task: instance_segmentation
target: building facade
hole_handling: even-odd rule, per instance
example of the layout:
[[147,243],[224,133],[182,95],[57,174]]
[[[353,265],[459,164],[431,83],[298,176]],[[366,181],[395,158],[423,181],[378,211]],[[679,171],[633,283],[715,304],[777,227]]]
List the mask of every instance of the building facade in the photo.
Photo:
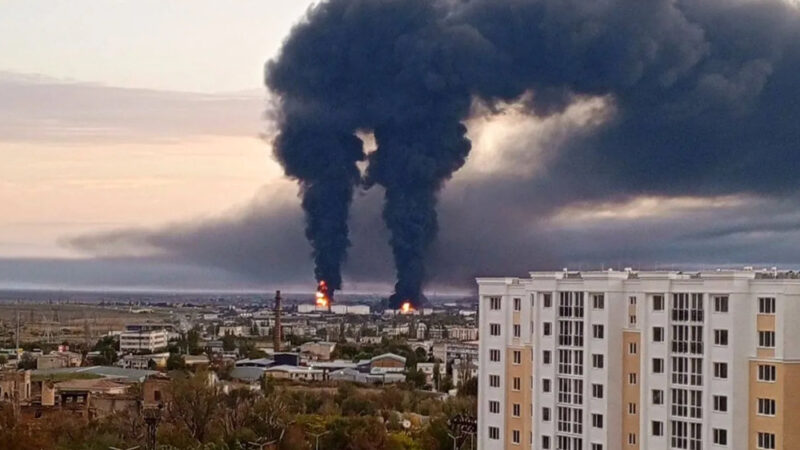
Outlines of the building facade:
[[129,352],[153,352],[167,348],[169,336],[168,331],[162,328],[152,327],[145,325],[129,325],[120,335],[120,352],[124,353]]
[[630,270],[586,272],[532,272],[529,278],[478,278],[480,300],[479,449],[594,450],[646,450],[800,449],[800,351],[800,306],[800,274],[790,272],[742,270],[688,273],[678,272],[637,272]]

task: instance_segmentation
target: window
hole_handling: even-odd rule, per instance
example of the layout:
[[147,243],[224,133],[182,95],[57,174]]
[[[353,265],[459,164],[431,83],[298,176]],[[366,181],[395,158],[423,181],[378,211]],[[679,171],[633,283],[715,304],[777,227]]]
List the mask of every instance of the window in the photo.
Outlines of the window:
[[514,338],[518,338],[521,337],[521,325],[517,324],[514,324],[512,328],[513,328],[513,336]]
[[592,362],[593,368],[603,369],[604,365],[604,358],[602,354],[593,354],[592,357]]
[[664,302],[664,297],[660,295],[657,295],[653,297],[653,310],[656,311],[663,311],[665,307]]
[[636,305],[637,303],[637,298],[635,296],[631,296],[630,298],[629,296],[629,304],[632,305]]
[[758,381],[765,382],[776,382],[776,366],[772,365],[767,365],[760,364],[758,367]]
[[728,346],[728,330],[724,329],[714,329],[714,344],[720,346]]
[[664,328],[662,327],[653,327],[652,331],[653,333],[653,342],[663,342],[664,340]]
[[638,348],[637,344],[635,343],[629,343],[629,354],[637,354]]
[[775,438],[775,434],[769,433],[759,432],[757,438],[757,449],[773,450],[776,448],[775,443],[776,439]]
[[593,333],[593,337],[596,339],[603,339],[604,337],[604,326],[601,324],[596,324],[592,326]]
[[629,316],[629,323],[631,326],[636,325],[637,321],[637,317],[635,314]]
[[663,436],[663,430],[664,426],[663,422],[659,421],[652,421],[651,425],[652,433],[653,436]]
[[500,330],[501,330],[500,324],[494,323],[490,323],[490,335],[495,336],[500,336],[501,332]]
[[629,433],[628,438],[628,444],[631,445],[635,445],[636,443],[636,434],[634,433]]
[[629,373],[629,384],[634,385],[638,384],[637,383],[637,374],[635,373]]
[[542,383],[543,392],[548,393],[551,391],[551,380],[549,379],[544,379],[543,378]]
[[632,403],[632,402],[628,404],[628,413],[634,415],[632,414],[636,414],[637,408],[637,407],[636,403]]
[[500,350],[496,349],[490,349],[490,361],[495,362],[499,362],[501,357],[500,354]]
[[727,445],[727,430],[723,429],[713,428],[713,443],[719,445]]
[[602,384],[592,384],[592,394],[593,398],[602,399],[604,395],[604,391],[603,386]]
[[543,364],[551,364],[551,351],[548,350],[544,350],[543,353]]
[[516,350],[512,352],[513,360],[513,364],[517,365],[521,364],[521,351]]
[[[549,450],[550,448],[550,437],[548,436],[542,436],[542,449],[545,450]],[[773,448],[775,447],[770,447]]]
[[759,331],[759,347],[766,348],[775,348],[775,331]]
[[499,428],[490,426],[489,429],[489,438],[493,440],[499,440]]
[[601,310],[604,309],[604,295],[600,294],[597,294],[592,296],[592,301],[593,309]]
[[519,298],[515,298],[514,297],[513,302],[514,311],[521,311],[521,299]]
[[516,403],[515,402],[512,406],[512,416],[515,417],[520,417],[521,409],[521,408],[520,404]]
[[549,422],[551,419],[551,412],[550,408],[546,407],[543,407],[542,410],[542,420],[546,422]]
[[501,297],[490,297],[490,309],[493,310],[500,310],[501,308]]
[[652,361],[652,367],[653,373],[659,374],[664,372],[664,360],[661,358],[653,358]]
[[512,430],[512,443],[515,444],[519,444],[520,442],[520,431],[518,430]]
[[776,302],[774,297],[768,297],[764,298],[758,298],[759,308],[759,314],[775,314],[776,310]]
[[713,365],[714,373],[714,377],[720,379],[727,379],[728,372],[728,368],[727,363],[721,362],[714,362]]
[[500,379],[499,375],[490,375],[489,378],[490,387],[499,387],[500,385]]
[[603,445],[599,443],[592,443],[591,446],[591,450],[603,450]]
[[728,313],[728,296],[718,296],[714,298],[714,312],[719,313]]
[[500,403],[497,401],[489,401],[489,412],[493,414],[499,414],[500,410]]
[[521,378],[519,377],[514,377],[512,380],[512,386],[513,390],[518,391],[521,389]]
[[714,412],[727,412],[728,408],[727,396],[719,395],[713,395],[713,408]]
[[548,336],[552,335],[552,324],[549,322],[544,322],[543,325],[543,334],[544,336]]
[[652,390],[652,403],[655,405],[662,405],[664,401],[664,392],[663,390],[659,390],[655,389],[657,390]]
[[549,293],[545,293],[543,296],[543,303],[544,308],[550,308],[552,305],[552,295]]
[[595,428],[603,428],[603,415],[599,414],[592,414],[592,426]]
[[758,407],[757,411],[759,415],[774,416],[776,413],[776,403],[775,399],[759,398],[757,403]]

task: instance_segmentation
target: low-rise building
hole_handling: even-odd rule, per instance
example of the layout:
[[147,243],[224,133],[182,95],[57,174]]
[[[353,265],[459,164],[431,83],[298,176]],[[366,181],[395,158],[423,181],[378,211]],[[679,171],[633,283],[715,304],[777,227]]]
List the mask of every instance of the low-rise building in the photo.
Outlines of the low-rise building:
[[122,353],[131,352],[146,352],[153,353],[159,350],[166,348],[168,344],[169,334],[165,328],[148,325],[128,325],[125,330],[120,334],[120,350]]
[[264,371],[265,375],[271,377],[275,378],[308,381],[321,381],[323,378],[323,371],[319,369],[314,369],[310,367],[292,366],[286,365],[272,366]]
[[309,355],[313,359],[326,361],[330,359],[331,354],[334,350],[336,346],[336,342],[328,342],[323,341],[319,342],[309,342],[305,343],[300,346],[300,352]]
[[436,371],[438,370],[440,380],[445,378],[446,374],[446,365],[432,362],[424,362],[420,363],[417,363],[416,369],[424,373],[426,378],[426,384],[433,385]]
[[461,341],[474,341],[478,340],[478,327],[458,326],[448,326],[447,329],[447,334],[449,339]]
[[36,369],[42,369],[63,368],[70,367],[77,367],[81,365],[82,359],[81,355],[77,353],[68,351],[64,351],[62,352],[52,352],[49,354],[39,356],[36,360]]

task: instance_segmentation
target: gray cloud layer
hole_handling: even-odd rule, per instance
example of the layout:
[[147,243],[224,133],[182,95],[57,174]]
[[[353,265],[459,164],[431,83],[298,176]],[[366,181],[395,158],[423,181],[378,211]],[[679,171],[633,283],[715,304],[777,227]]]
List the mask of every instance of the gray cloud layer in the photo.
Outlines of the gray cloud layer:
[[217,95],[114,87],[88,83],[71,82],[39,76],[31,76],[0,72],[0,136],[2,140],[16,142],[59,142],[63,143],[94,142],[113,143],[155,140],[178,140],[198,135],[255,136],[264,127],[260,119],[265,103],[261,93],[222,94]]

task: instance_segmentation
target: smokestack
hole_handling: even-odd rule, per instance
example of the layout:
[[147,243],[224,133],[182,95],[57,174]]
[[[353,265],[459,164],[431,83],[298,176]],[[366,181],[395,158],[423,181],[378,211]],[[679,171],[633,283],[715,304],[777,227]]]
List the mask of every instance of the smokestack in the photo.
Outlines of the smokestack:
[[280,352],[282,345],[281,338],[282,340],[281,317],[282,310],[281,307],[281,297],[280,290],[277,290],[275,296],[274,300],[274,304],[275,322],[273,328],[273,346],[274,352]]

